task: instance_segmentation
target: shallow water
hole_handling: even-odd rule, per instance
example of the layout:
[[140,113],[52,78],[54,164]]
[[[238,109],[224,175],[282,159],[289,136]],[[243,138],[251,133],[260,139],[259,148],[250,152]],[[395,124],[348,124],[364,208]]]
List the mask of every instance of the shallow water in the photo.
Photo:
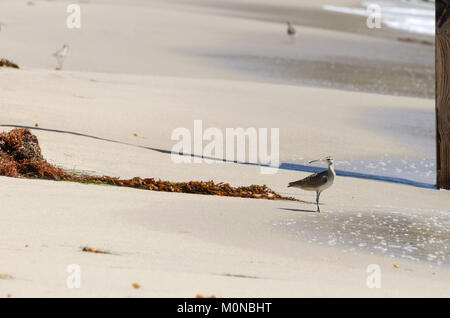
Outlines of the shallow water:
[[342,161],[337,164],[336,167],[343,170],[356,171],[362,172],[371,175],[402,178],[434,185],[436,180],[436,175],[435,158],[423,158],[401,157],[398,158],[394,157],[387,156],[374,159],[350,160]]
[[[418,186],[425,186],[429,188],[434,188],[436,183],[436,167],[435,158],[431,156],[419,158],[411,157],[396,157],[386,155],[376,158],[337,160],[335,157],[335,170],[338,175],[347,176],[368,178],[395,182],[395,179],[399,179],[398,182],[403,183],[407,183]],[[300,168],[291,170],[306,170],[300,167],[312,167],[305,158],[293,158],[290,162],[293,167],[297,166]],[[315,172],[325,170],[326,166],[322,165],[310,170]],[[404,180],[404,182],[399,181]]]
[[304,213],[300,209],[297,217],[274,222],[273,225],[294,236],[299,239],[305,240],[310,243],[315,243],[323,245],[336,246],[343,248],[343,252],[353,252],[358,251],[373,254],[380,254],[395,258],[402,258],[414,261],[431,263],[437,265],[450,265],[450,211],[436,211],[429,215],[420,215],[409,212],[386,211],[348,212]]

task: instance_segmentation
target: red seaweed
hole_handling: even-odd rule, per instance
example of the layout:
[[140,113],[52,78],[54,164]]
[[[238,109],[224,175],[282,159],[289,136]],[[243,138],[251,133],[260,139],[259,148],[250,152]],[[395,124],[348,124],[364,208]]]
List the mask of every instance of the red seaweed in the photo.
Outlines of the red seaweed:
[[29,129],[23,128],[18,129],[14,129],[9,132],[0,133],[0,175],[5,176],[19,178],[37,178],[54,180],[73,181],[83,183],[103,184],[135,188],[156,191],[199,194],[237,197],[276,200],[296,200],[295,198],[282,196],[265,185],[255,185],[234,187],[226,183],[221,182],[217,183],[211,180],[207,181],[171,182],[158,179],[135,177],[131,179],[121,179],[116,177],[102,176],[79,176],[69,173],[58,167],[49,163],[43,158],[37,137],[31,133]]

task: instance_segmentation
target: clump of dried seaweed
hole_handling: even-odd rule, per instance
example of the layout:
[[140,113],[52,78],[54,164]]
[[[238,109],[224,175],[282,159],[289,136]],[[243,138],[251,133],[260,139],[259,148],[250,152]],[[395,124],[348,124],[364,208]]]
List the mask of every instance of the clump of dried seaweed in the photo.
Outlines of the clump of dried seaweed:
[[282,196],[265,185],[252,185],[248,186],[234,187],[226,183],[210,181],[171,182],[152,178],[144,178],[136,177],[132,179],[123,179],[106,176],[78,176],[67,172],[47,162],[42,156],[37,137],[31,133],[28,129],[14,129],[7,133],[0,133],[0,175],[14,177],[42,178],[56,180],[72,181],[86,183],[103,184],[136,188],[155,191],[187,193],[237,197],[276,200],[296,200],[295,198]]
[[0,273],[0,279],[6,279],[4,280],[9,279],[13,279],[13,276],[8,274]]
[[37,137],[31,133],[28,129],[14,129],[6,133],[4,132],[0,133],[0,175],[12,177],[42,178],[55,180],[59,180],[70,176],[61,169],[50,164],[43,158]]
[[93,248],[86,246],[82,248],[82,251],[85,252],[95,253],[102,254],[112,254],[109,252],[104,250]]
[[16,64],[12,62],[5,58],[1,58],[3,59],[0,59],[0,67],[9,67],[19,69],[20,67]]
[[144,178],[136,177],[132,179],[123,179],[105,176],[101,177],[89,176],[82,177],[69,176],[61,179],[73,181],[90,183],[105,184],[128,187],[157,191],[200,194],[249,198],[256,198],[274,200],[296,200],[291,197],[285,197],[277,193],[265,185],[261,186],[257,185],[234,187],[226,183],[216,183],[213,181],[200,181],[178,182],[173,182],[150,178]]

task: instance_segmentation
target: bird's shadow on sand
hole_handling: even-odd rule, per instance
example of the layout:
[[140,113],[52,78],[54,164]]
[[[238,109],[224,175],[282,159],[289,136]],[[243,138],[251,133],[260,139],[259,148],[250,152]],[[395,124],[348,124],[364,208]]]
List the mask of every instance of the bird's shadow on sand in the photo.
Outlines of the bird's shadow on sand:
[[316,213],[316,210],[306,210],[302,209],[286,208],[280,208],[278,209],[283,210],[297,212],[312,213]]

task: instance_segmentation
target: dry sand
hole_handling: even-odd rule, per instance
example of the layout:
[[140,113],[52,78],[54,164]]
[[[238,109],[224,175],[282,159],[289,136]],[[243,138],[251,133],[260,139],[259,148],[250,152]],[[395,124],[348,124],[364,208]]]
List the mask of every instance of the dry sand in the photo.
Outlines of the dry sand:
[[[288,182],[308,175],[301,172],[280,171],[273,175],[262,175],[257,167],[233,164],[173,164],[168,154],[156,150],[170,150],[174,143],[169,137],[175,127],[192,128],[193,120],[202,119],[205,127],[280,127],[280,160],[302,157],[312,158],[329,155],[339,158],[366,158],[382,154],[420,156],[423,152],[413,145],[379,131],[366,129],[364,123],[370,110],[423,111],[433,107],[433,100],[363,93],[262,82],[257,76],[222,67],[203,57],[185,53],[190,50],[231,50],[243,44],[252,47],[251,39],[265,32],[274,32],[272,22],[210,14],[185,2],[130,2],[126,5],[117,0],[82,3],[85,14],[83,29],[76,31],[61,27],[66,15],[64,2],[36,1],[31,8],[15,1],[1,1],[0,20],[8,23],[8,30],[0,33],[1,53],[21,64],[22,70],[0,69],[0,129],[8,130],[15,125],[30,126],[39,138],[43,152],[48,160],[65,168],[123,177],[157,177],[174,181],[205,180],[225,181],[234,185],[265,184],[284,194],[294,195],[305,202],[287,202],[152,192],[132,189],[49,181],[0,178],[0,273],[12,275],[14,279],[0,280],[0,296],[63,297],[115,296],[122,297],[193,297],[198,294],[226,297],[311,296],[360,296],[364,297],[429,296],[450,296],[448,248],[449,193],[397,184],[341,177],[322,196],[322,214],[313,214],[313,194],[285,188]],[[359,239],[364,244],[363,232],[348,246],[330,244],[328,234],[345,233],[344,224],[352,225],[360,217],[391,245],[396,244],[395,229],[380,221],[395,217],[400,212],[402,225],[411,226],[411,243],[438,240],[437,249],[400,250],[390,246],[384,254],[370,246],[358,248]],[[71,50],[63,72],[55,71],[51,54],[65,42],[70,42]],[[68,264],[81,265],[82,288],[69,290],[66,285]],[[381,268],[381,289],[369,289],[366,285],[368,264],[379,264]],[[85,245],[111,251],[111,255],[84,253],[81,249]],[[132,289],[135,282],[141,285],[141,289]],[[360,224],[362,232],[371,230]],[[417,222],[427,229],[418,229]]]
[[[341,248],[310,244],[286,233],[273,224],[288,219],[302,220],[311,217],[311,213],[284,210],[280,208],[309,209],[313,206],[294,203],[214,197],[197,195],[162,193],[102,186],[0,178],[0,186],[3,194],[1,232],[2,272],[15,276],[14,280],[1,280],[0,290],[4,297],[8,293],[14,296],[74,297],[79,296],[118,296],[193,297],[198,294],[226,297],[240,296],[255,297],[283,296],[287,297],[352,296],[450,296],[448,267],[419,264],[405,260],[361,253],[344,252]],[[380,201],[398,208],[415,210],[418,206],[411,204],[411,195],[422,202],[421,206],[427,211],[446,204],[439,192],[374,182],[341,179],[334,189],[325,195],[324,215],[340,206],[346,211],[359,211],[363,214]],[[366,284],[368,264],[380,264],[382,274],[381,289],[367,289]],[[81,268],[82,285],[80,289],[67,289],[66,284],[68,264],[79,264]],[[364,186],[379,194],[366,199],[359,197],[352,201],[346,190],[353,191]],[[113,255],[83,253],[80,248],[86,245],[111,251]],[[143,288],[135,291],[131,285],[136,281]],[[351,203],[342,207],[342,197],[346,197]],[[289,179],[288,175],[279,175],[279,179]],[[400,264],[400,268],[393,268],[394,263]],[[395,196],[389,193],[400,192]]]

